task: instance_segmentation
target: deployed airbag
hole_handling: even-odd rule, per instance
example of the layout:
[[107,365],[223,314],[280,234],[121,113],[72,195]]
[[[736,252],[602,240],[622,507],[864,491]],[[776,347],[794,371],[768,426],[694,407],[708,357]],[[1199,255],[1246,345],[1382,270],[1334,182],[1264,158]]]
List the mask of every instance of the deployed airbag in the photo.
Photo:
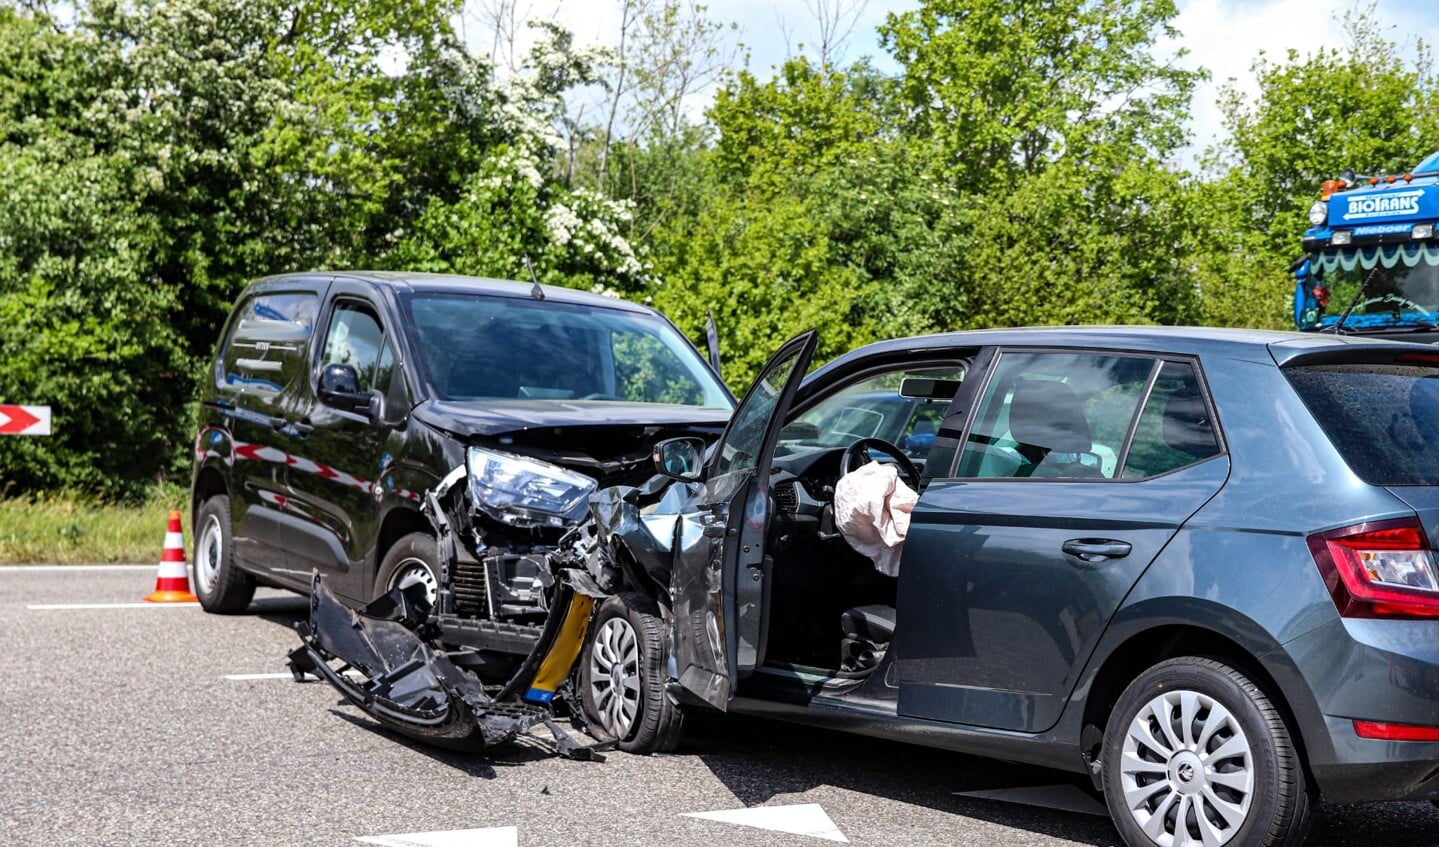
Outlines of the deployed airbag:
[[871,559],[878,571],[890,576],[897,576],[903,544],[918,495],[900,480],[895,466],[871,462],[843,476],[835,486],[834,505],[836,527],[853,549]]

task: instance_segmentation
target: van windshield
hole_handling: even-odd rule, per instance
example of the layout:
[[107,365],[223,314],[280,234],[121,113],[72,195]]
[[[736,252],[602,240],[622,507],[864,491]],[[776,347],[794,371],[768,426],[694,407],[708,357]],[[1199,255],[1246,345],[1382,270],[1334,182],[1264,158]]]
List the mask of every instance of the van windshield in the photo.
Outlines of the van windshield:
[[415,293],[402,300],[416,331],[414,335],[425,377],[438,397],[449,400],[576,400],[675,404],[730,409],[734,402],[698,352],[671,325],[656,315],[554,302],[458,293]]
[[1404,364],[1366,363],[1285,368],[1284,373],[1353,472],[1368,484],[1388,486],[1439,485],[1439,368]]

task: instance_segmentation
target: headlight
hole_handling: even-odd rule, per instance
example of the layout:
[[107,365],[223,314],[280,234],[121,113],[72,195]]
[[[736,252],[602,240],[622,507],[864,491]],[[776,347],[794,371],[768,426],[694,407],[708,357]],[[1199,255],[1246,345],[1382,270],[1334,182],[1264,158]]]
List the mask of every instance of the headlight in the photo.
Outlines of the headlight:
[[1327,204],[1322,201],[1315,201],[1308,211],[1308,218],[1312,225],[1316,227],[1324,225],[1327,219]]
[[589,495],[595,491],[597,483],[589,477],[546,462],[518,455],[472,447],[467,450],[468,485],[474,507],[495,521],[522,528],[547,527],[565,527],[582,519],[586,513]]

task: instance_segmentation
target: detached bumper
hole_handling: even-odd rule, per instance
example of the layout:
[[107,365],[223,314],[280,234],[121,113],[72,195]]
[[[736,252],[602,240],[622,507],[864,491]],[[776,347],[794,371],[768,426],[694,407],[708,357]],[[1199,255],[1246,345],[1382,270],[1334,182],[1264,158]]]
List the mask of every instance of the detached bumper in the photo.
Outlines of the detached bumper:
[[407,736],[439,746],[474,751],[509,741],[550,717],[547,709],[519,703],[497,703],[485,693],[482,684],[425,643],[416,632],[424,615],[398,591],[387,595],[359,612],[347,608],[316,578],[311,587],[311,623],[299,626],[303,645],[290,654],[290,667],[297,680],[308,674],[327,680],[348,700],[384,725]]

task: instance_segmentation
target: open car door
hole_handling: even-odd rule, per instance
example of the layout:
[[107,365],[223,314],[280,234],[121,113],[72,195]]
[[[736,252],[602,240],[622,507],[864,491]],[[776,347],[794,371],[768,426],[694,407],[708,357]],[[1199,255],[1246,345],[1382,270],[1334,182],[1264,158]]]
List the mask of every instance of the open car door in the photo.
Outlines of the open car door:
[[705,490],[696,507],[680,516],[679,545],[672,574],[673,610],[673,651],[679,684],[693,696],[721,710],[726,710],[736,682],[754,670],[764,632],[764,596],[769,577],[764,547],[769,508],[770,463],[782,421],[813,356],[818,334],[809,330],[782,345],[747,392],[715,450],[706,473]]

